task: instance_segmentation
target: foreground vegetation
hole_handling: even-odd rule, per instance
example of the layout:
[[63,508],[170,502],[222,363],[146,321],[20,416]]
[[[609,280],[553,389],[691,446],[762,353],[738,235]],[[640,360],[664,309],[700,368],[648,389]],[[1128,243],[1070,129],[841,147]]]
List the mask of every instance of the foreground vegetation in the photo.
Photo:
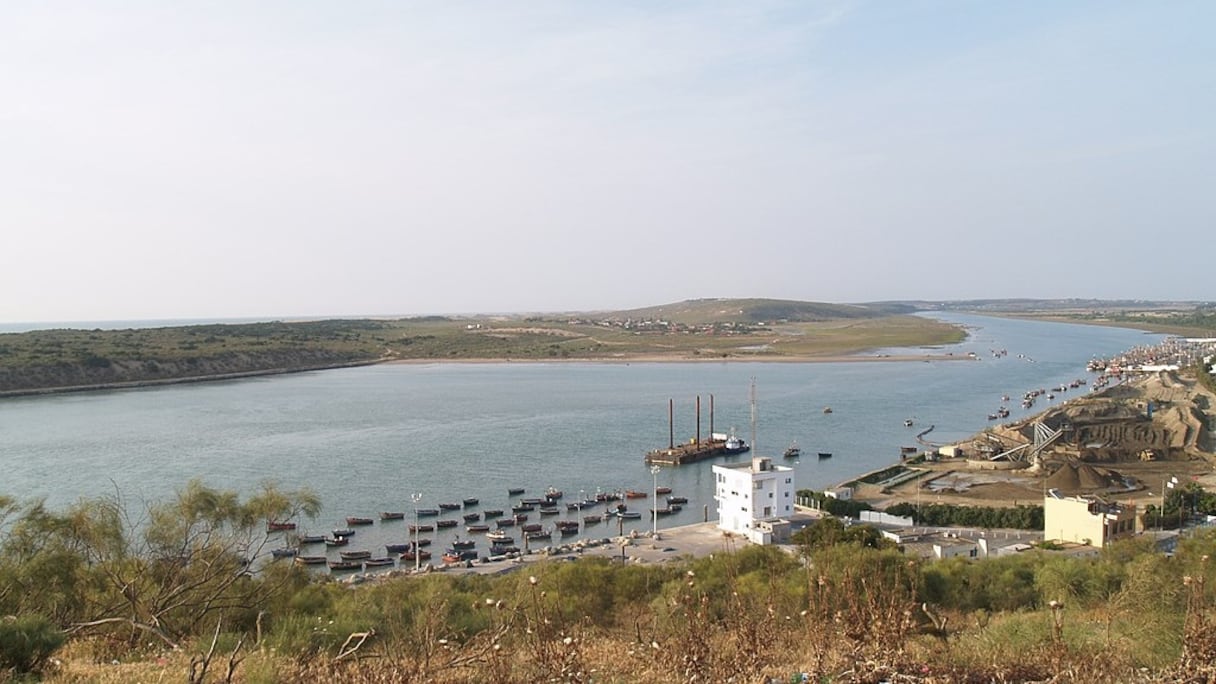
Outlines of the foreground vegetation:
[[117,330],[45,330],[0,335],[0,394],[93,387],[324,368],[389,360],[452,360],[475,359],[546,360],[559,359],[592,360],[646,358],[671,359],[775,359],[843,354],[876,348],[948,344],[962,340],[963,332],[956,327],[920,317],[895,314],[893,309],[764,300],[697,300],[675,308],[596,314],[466,318],[428,317],[393,320],[335,320],[187,326]]
[[799,533],[799,554],[757,547],[665,564],[621,566],[602,558],[532,563],[517,572],[494,576],[440,574],[386,579],[357,587],[311,578],[288,563],[265,562],[265,520],[315,515],[319,504],[308,492],[283,492],[268,483],[247,499],[193,481],[172,499],[137,514],[114,499],[82,501],[62,513],[5,498],[0,523],[0,617],[0,660],[0,670],[15,678],[33,672],[51,682],[209,681],[538,682],[793,681],[794,675],[818,682],[1210,681],[1216,674],[1216,636],[1212,634],[1215,536],[1206,533],[1184,540],[1173,557],[1162,556],[1141,542],[1123,542],[1090,559],[1032,551],[978,562],[963,559],[929,562],[907,557],[866,526],[847,527],[830,518]]

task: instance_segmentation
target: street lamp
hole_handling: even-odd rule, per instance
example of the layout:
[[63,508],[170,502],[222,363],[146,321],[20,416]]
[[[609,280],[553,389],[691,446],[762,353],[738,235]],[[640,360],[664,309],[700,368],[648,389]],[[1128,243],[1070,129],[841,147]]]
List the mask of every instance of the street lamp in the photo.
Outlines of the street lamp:
[[657,489],[657,475],[660,471],[659,465],[652,465],[650,469],[652,474],[653,484],[652,490],[653,494],[652,505],[653,530],[652,534],[656,539],[658,536],[657,524],[658,512]]
[[420,568],[420,557],[421,553],[419,543],[419,523],[418,504],[422,498],[422,493],[411,493],[411,499],[414,505],[415,520],[414,531],[414,539],[413,550],[415,558],[415,571],[417,572]]

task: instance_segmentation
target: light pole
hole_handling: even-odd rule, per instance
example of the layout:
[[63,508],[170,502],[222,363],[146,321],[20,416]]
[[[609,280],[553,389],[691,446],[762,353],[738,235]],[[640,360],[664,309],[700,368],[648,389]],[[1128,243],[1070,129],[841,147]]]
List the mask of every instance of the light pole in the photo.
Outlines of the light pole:
[[414,539],[413,550],[415,558],[415,571],[417,572],[420,568],[420,555],[421,553],[419,543],[419,523],[418,504],[422,498],[422,493],[412,493],[411,497],[414,507],[415,518],[414,533]]
[[659,465],[652,465],[650,469],[652,476],[652,497],[652,513],[653,523],[652,536],[658,537],[657,523],[658,515],[657,486],[657,475],[660,471]]

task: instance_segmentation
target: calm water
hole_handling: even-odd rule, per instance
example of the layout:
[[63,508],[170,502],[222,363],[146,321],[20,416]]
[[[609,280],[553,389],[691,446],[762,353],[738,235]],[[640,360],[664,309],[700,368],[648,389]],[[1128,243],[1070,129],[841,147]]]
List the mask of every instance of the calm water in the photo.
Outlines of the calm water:
[[[598,364],[594,363],[387,365],[236,381],[0,401],[0,492],[24,498],[42,497],[58,508],[81,497],[120,493],[130,502],[162,499],[196,475],[213,486],[247,491],[265,479],[287,488],[310,487],[322,496],[326,510],[312,526],[317,533],[338,526],[345,515],[375,516],[381,510],[411,510],[410,493],[422,493],[424,507],[475,495],[484,507],[507,508],[507,487],[525,487],[535,497],[549,485],[566,491],[566,501],[621,487],[650,491],[653,480],[642,454],[668,442],[667,401],[675,399],[677,441],[695,434],[694,399],[702,396],[702,435],[709,433],[709,394],[715,396],[715,430],[735,428],[750,439],[749,383],[755,377],[758,399],[758,453],[776,457],[795,439],[809,457],[794,463],[798,487],[823,488],[897,460],[899,445],[915,445],[914,434],[931,424],[937,427],[927,438],[941,442],[961,439],[983,429],[1005,393],[1014,419],[1024,414],[1016,399],[1025,391],[1084,377],[1087,360],[1161,339],[1138,331],[940,313],[939,318],[968,325],[971,335],[965,343],[943,350],[962,356],[974,350],[980,361],[803,364],[769,363]],[[657,481],[691,500],[682,513],[660,521],[666,527],[714,516],[710,461],[660,471]],[[403,522],[360,531],[365,545],[405,539]],[[993,358],[990,349],[1008,349],[1006,358]],[[833,452],[833,459],[817,460],[818,451]]]

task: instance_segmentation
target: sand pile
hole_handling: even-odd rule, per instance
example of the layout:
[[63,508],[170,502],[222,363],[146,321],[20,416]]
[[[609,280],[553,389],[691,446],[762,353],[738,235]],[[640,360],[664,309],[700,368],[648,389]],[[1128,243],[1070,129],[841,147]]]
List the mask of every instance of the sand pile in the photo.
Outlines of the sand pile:
[[1122,486],[1122,478],[1118,473],[1084,464],[1065,463],[1046,479],[1046,486],[1053,489],[1057,489],[1066,494],[1095,493]]

